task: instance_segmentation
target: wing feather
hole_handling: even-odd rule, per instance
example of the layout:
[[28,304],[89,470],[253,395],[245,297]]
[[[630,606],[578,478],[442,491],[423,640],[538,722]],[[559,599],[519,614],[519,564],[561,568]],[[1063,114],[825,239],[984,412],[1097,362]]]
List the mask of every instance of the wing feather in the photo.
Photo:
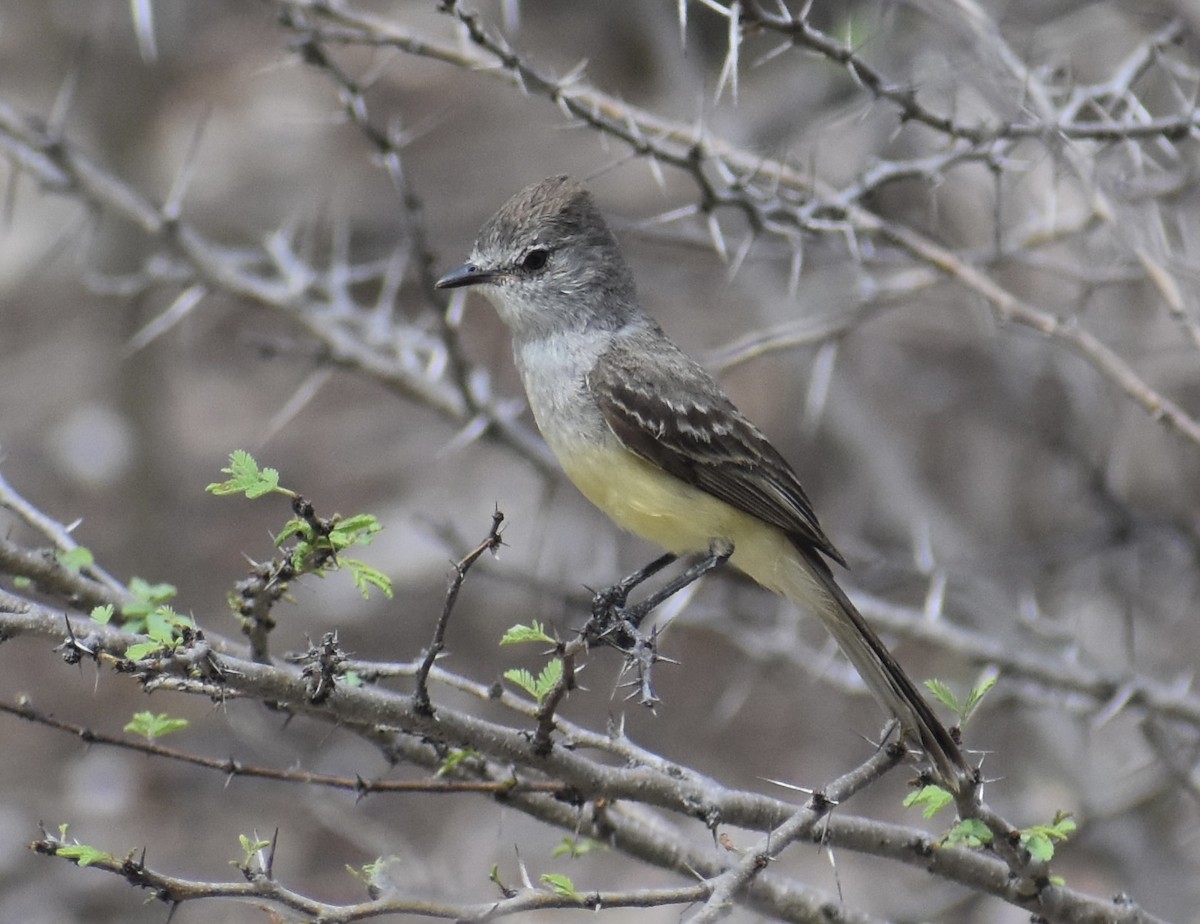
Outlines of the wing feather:
[[[587,378],[588,389],[613,433],[626,448],[671,474],[725,502],[783,530],[800,549],[815,549],[843,566],[845,560],[822,531],[810,502],[792,468],[761,432],[732,404],[712,377],[655,329],[635,344],[618,343],[600,356]],[[655,359],[652,367],[645,362],[647,355]]]

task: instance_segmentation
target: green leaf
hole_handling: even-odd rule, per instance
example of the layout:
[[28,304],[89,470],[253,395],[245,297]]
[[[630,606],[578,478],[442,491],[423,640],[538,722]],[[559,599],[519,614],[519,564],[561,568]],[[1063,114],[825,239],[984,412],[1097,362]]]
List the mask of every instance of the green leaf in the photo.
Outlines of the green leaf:
[[382,526],[374,515],[368,514],[360,514],[338,520],[329,534],[329,540],[334,550],[340,550],[355,544],[368,545],[372,540],[374,535],[382,530]]
[[99,861],[111,861],[115,859],[109,854],[96,848],[84,845],[68,845],[55,849],[55,855],[73,860],[82,868]]
[[561,659],[555,658],[549,662],[538,677],[536,687],[539,703],[553,689],[562,677],[563,665]]
[[[371,887],[375,885],[375,881],[385,862],[384,857],[378,857],[374,861],[364,864],[359,870],[347,864],[346,869],[353,877],[357,879],[365,885]],[[388,860],[394,860],[397,858],[392,857]]]
[[164,736],[187,728],[189,723],[186,719],[172,717],[166,713],[154,714],[148,711],[142,711],[135,714],[130,722],[123,727],[125,732],[140,735],[151,741]]
[[547,634],[542,624],[535,620],[529,627],[518,623],[507,630],[500,641],[500,645],[506,645],[530,642],[534,642],[554,644],[556,640]]
[[170,606],[162,605],[145,615],[143,632],[162,647],[174,648],[181,641],[183,629],[195,627],[191,619],[176,612]]
[[949,708],[957,714],[961,714],[961,708],[957,698],[947,685],[941,681],[936,679],[930,679],[923,682],[926,687],[938,701]]
[[1066,841],[1077,828],[1077,824],[1069,813],[1058,812],[1051,825],[1034,825],[1021,831],[1020,839],[1023,846],[1029,851],[1032,858],[1041,862],[1047,862],[1054,857],[1056,841]]
[[154,640],[164,643],[169,643],[173,638],[175,622],[173,618],[175,614],[170,608],[165,606],[157,608],[146,616],[146,627],[145,634]]
[[452,749],[438,768],[434,776],[440,777],[447,775],[469,760],[483,760],[483,756],[479,751],[468,748]]
[[26,576],[22,575],[18,575],[12,577],[13,585],[16,589],[27,589],[33,586],[32,580]]
[[555,847],[552,853],[553,857],[557,858],[566,856],[573,859],[581,857],[592,851],[600,851],[607,850],[607,846],[602,843],[586,837],[577,838],[563,837],[559,845]]
[[998,678],[990,677],[972,689],[968,697],[960,717],[963,724],[969,719],[986,696],[995,686]]
[[226,481],[207,485],[205,490],[215,495],[245,494],[247,498],[253,499],[275,492],[287,494],[292,493],[279,487],[279,472],[272,468],[259,468],[258,464],[250,454],[242,450],[235,450],[230,456],[230,465],[220,471],[231,476]]
[[563,897],[579,901],[583,901],[583,896],[577,892],[570,877],[560,874],[547,873],[540,876],[540,881],[549,886],[553,892]]
[[536,680],[528,670],[522,668],[508,669],[503,673],[504,678],[515,684],[533,697],[537,698],[536,690],[537,686]]
[[228,861],[242,870],[250,870],[254,865],[258,851],[270,846],[271,841],[251,837],[240,833],[238,839],[243,852],[243,857],[241,861]]
[[92,552],[84,546],[77,546],[69,550],[55,552],[55,556],[60,565],[74,573],[79,573],[84,567],[88,567],[94,564],[94,557]]
[[1048,862],[1054,856],[1054,848],[1053,843],[1049,836],[1041,832],[1032,831],[1021,834],[1021,841],[1028,851],[1033,859],[1042,862]]
[[101,606],[97,606],[93,608],[90,614],[90,618],[94,621],[102,625],[107,625],[111,620],[114,614],[114,608],[112,604],[108,604]]
[[947,833],[942,842],[948,846],[980,847],[992,841],[992,833],[984,823],[977,819],[962,819]]
[[144,618],[151,612],[161,605],[170,601],[177,593],[177,589],[173,585],[166,583],[151,584],[142,578],[136,576],[130,579],[128,590],[135,599],[122,606],[121,610],[122,616],[134,618]]
[[288,542],[295,540],[309,541],[313,539],[313,530],[308,521],[294,516],[286,522],[281,530],[274,538],[273,542],[276,547],[281,547]]
[[131,645],[126,649],[125,656],[128,660],[135,661],[142,660],[163,649],[163,645],[159,642],[149,641]]
[[315,570],[307,566],[306,562],[313,553],[315,547],[305,539],[298,542],[293,551],[291,558],[291,564],[297,574],[314,574],[319,577],[324,577],[324,569]]
[[931,818],[948,805],[953,804],[954,798],[950,792],[939,786],[927,785],[907,796],[903,803],[905,807],[921,806],[924,818]]
[[379,590],[390,600],[393,596],[393,589],[390,579],[378,570],[357,559],[341,558],[338,563],[350,570],[355,586],[359,591],[364,599],[369,599],[370,589],[374,588]]
[[256,839],[243,834],[239,834],[238,837],[240,846],[247,855],[251,855],[261,849],[267,848],[270,844],[270,840]]

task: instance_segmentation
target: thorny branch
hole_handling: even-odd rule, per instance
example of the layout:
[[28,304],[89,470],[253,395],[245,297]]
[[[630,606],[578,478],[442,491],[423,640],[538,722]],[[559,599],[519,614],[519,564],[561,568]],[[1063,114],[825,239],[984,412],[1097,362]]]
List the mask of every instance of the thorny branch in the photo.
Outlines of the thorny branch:
[[[377,897],[365,902],[337,905],[314,899],[278,881],[269,866],[239,865],[245,880],[240,882],[190,880],[160,872],[146,865],[145,852],[134,851],[122,858],[108,854],[88,856],[87,866],[119,876],[133,886],[150,892],[152,897],[174,909],[186,902],[207,899],[251,900],[297,912],[312,919],[335,924],[373,919],[385,915],[404,914],[416,917],[470,921],[496,920],[518,914],[557,909],[651,908],[667,905],[687,905],[703,899],[708,892],[704,884],[674,889],[652,889],[615,892],[594,891],[577,897],[546,889],[526,888],[514,890],[497,900],[473,904],[435,901],[422,897]],[[37,853],[74,860],[76,844],[44,831],[42,838],[28,845]]]
[[[858,238],[871,237],[892,243],[987,301],[1000,320],[1018,323],[1062,344],[1081,356],[1146,412],[1200,448],[1200,423],[1177,403],[1156,391],[1128,362],[1078,322],[1021,298],[986,272],[914,228],[888,219],[864,206],[858,198],[875,187],[877,180],[839,191],[783,161],[744,151],[701,128],[667,119],[620,101],[587,85],[577,72],[560,79],[535,67],[486,29],[479,16],[456,1],[443,3],[444,10],[461,24],[477,53],[413,36],[401,26],[324,0],[278,0],[287,7],[303,9],[331,24],[312,28],[323,41],[391,47],[508,79],[529,94],[543,97],[558,106],[567,118],[628,144],[634,155],[678,168],[691,176],[699,192],[699,204],[675,215],[708,215],[718,250],[727,250],[712,218],[722,207],[740,212],[754,231],[781,236],[795,251],[794,272],[798,272],[801,232],[839,230]],[[801,18],[768,16],[755,4],[752,13],[774,28],[792,30],[813,49],[830,55],[832,60],[853,65],[856,74],[870,74],[875,92],[901,107],[902,115],[976,145],[976,157],[994,162],[996,141],[1046,135],[1044,122],[1013,123],[991,129],[965,126],[918,105],[911,91],[899,89],[873,73],[852,51],[822,36]],[[1129,124],[1134,136],[1168,140],[1196,132],[1197,114],[1193,110],[1168,120],[1146,135],[1136,118]],[[1119,126],[1059,123],[1054,124],[1053,132],[1071,138],[1105,140]],[[1144,57],[1177,41],[1180,27],[1172,23],[1150,42]]]
[[[722,7],[731,24],[730,55],[736,75],[738,45],[751,29],[776,33],[791,47],[819,53],[895,109],[900,123],[917,123],[946,137],[944,149],[916,158],[872,165],[839,189],[781,159],[763,158],[699,127],[638,109],[589,87],[576,72],[562,80],[537,69],[457,2],[442,4],[466,36],[462,45],[420,39],[403,28],[327,0],[280,0],[305,60],[333,78],[345,111],[379,155],[400,194],[409,232],[406,256],[352,266],[341,251],[329,269],[309,265],[282,231],[259,250],[219,247],[181,219],[171,200],[158,207],[72,146],[52,119],[50,129],[0,106],[0,145],[20,170],[47,188],[134,221],[161,251],[135,275],[104,282],[128,294],[167,284],[184,289],[175,309],[220,290],[285,313],[322,344],[322,361],[358,368],[461,426],[466,438],[491,435],[545,471],[551,470],[545,450],[515,420],[517,407],[493,399],[480,370],[470,368],[458,350],[454,325],[435,307],[435,330],[393,319],[391,309],[406,259],[418,264],[427,307],[433,305],[420,202],[400,168],[401,139],[371,122],[361,85],[327,53],[331,44],[388,47],[507,79],[528,93],[555,103],[570,120],[627,143],[635,156],[676,167],[695,182],[699,201],[676,214],[707,218],[715,247],[727,253],[717,214],[736,209],[756,234],[783,238],[798,274],[804,234],[839,233],[855,248],[872,241],[889,243],[988,301],[998,319],[1019,323],[1073,350],[1147,413],[1200,446],[1196,419],[1150,386],[1133,365],[1078,321],[1022,297],[995,268],[1004,257],[1114,221],[1105,199],[1080,167],[1079,144],[1157,142],[1163,149],[1196,135],[1197,111],[1185,92],[1178,112],[1154,115],[1135,97],[1134,84],[1166,61],[1184,28],[1171,22],[1139,46],[1104,81],[1064,92],[1010,56],[1011,71],[1028,93],[1028,119],[969,121],[927,103],[916,89],[891,79],[856,49],[819,31],[803,16],[748,0]],[[708,880],[663,901],[710,901],[714,909],[745,888],[749,905],[767,914],[798,904],[814,916],[830,907],[764,868],[787,839],[813,835],[815,819],[825,815],[825,842],[878,853],[982,890],[1054,920],[1152,921],[1131,902],[1103,902],[1041,881],[1030,884],[988,853],[941,849],[919,832],[828,814],[816,798],[804,809],[722,789],[616,738],[577,728],[556,713],[561,698],[535,711],[520,699],[434,667],[457,587],[452,586],[433,644],[420,661],[401,666],[355,663],[362,677],[412,676],[423,696],[430,679],[493,701],[538,725],[534,743],[504,727],[468,725],[460,714],[438,709],[445,726],[428,726],[419,703],[385,703],[410,723],[399,735],[375,722],[381,703],[360,701],[381,691],[332,690],[331,674],[347,666],[331,637],[316,685],[296,671],[276,675],[227,655],[237,647],[213,637],[201,658],[223,667],[199,677],[187,656],[137,667],[133,676],[146,687],[218,697],[268,697],[326,721],[335,718],[395,758],[435,768],[450,748],[492,732],[486,759],[468,766],[482,791],[498,794],[534,817],[603,839],[669,869],[688,869]],[[930,235],[873,210],[868,198],[907,177],[935,180],[964,165],[981,164],[1001,175],[1012,169],[1018,142],[1066,142],[1066,159],[1088,198],[1090,213],[998,244],[993,255],[951,251]],[[941,625],[933,642],[982,660],[1045,684],[1194,724],[1197,712],[1191,691],[1114,677],[1027,653],[993,652],[989,638]],[[729,867],[649,822],[631,806],[648,785],[676,781],[683,772],[683,799],[656,796],[645,803],[703,819],[712,826],[741,823],[774,832]],[[31,632],[62,640],[69,652],[119,666],[126,639],[84,622],[68,623],[20,596],[0,596],[0,637]],[[75,608],[120,600],[125,588],[98,568],[74,574],[45,554],[0,540],[0,569],[25,576]],[[1171,266],[1141,249],[1130,277],[1151,280],[1181,326],[1200,341]],[[254,873],[262,897],[314,916],[430,911],[427,905],[333,907],[267,888]],[[103,867],[173,898],[194,883],[162,876],[131,859]],[[569,753],[581,743],[648,773],[609,778]],[[60,551],[73,545],[68,529],[5,503]],[[525,890],[488,907],[487,915],[534,909],[544,892]],[[364,310],[351,288],[366,279],[381,283],[378,303]],[[505,787],[515,765],[548,778]],[[898,631],[924,632],[922,620],[901,613]],[[565,786],[574,797],[569,805],[536,787]],[[1162,752],[1169,746],[1154,723],[1146,734]],[[646,892],[604,896],[603,906],[614,904]],[[485,914],[477,908],[446,905],[446,913]],[[341,785],[297,772],[288,780]],[[547,747],[554,730],[572,747]],[[49,836],[41,844],[50,853],[60,848]],[[236,775],[232,761],[211,767]],[[410,728],[429,736],[410,741]],[[641,690],[652,698],[647,672]],[[868,765],[892,759],[881,752]]]
[[424,654],[421,665],[416,674],[414,705],[418,713],[428,716],[434,715],[426,681],[438,655],[444,650],[445,633],[460,590],[471,567],[486,552],[495,553],[502,545],[501,530],[505,515],[497,509],[493,513],[491,526],[486,537],[460,560],[454,564],[454,575],[448,588],[443,608],[435,629],[433,639]]
[[[355,369],[450,420],[464,424],[482,415],[484,424],[471,429],[476,435],[492,435],[546,473],[553,469],[546,448],[515,420],[517,408],[479,395],[467,400],[457,383],[441,374],[447,344],[417,324],[393,323],[379,331],[375,313],[360,307],[353,290],[367,280],[387,277],[388,261],[322,268],[304,262],[285,231],[273,234],[261,250],[220,246],[180,217],[167,217],[157,205],[92,160],[64,138],[0,102],[0,146],[14,166],[48,190],[72,197],[131,222],[163,250],[146,261],[139,274],[96,282],[99,289],[130,297],[155,285],[182,286],[200,284],[284,314],[321,344],[323,362]],[[487,377],[475,369],[468,377],[476,388],[486,388]]]
[[212,770],[231,779],[240,777],[266,779],[278,782],[317,786],[354,792],[361,798],[375,793],[426,793],[437,794],[476,793],[503,795],[520,792],[547,793],[566,797],[571,793],[567,785],[553,781],[520,780],[515,778],[496,780],[437,778],[413,780],[366,779],[359,776],[349,777],[318,773],[294,768],[282,769],[245,763],[234,758],[212,758],[167,747],[157,743],[109,734],[41,712],[27,702],[12,704],[0,702],[0,711],[72,735],[87,744],[112,747]]
[[[488,764],[474,768],[509,780],[513,764],[568,784],[584,798],[598,798],[607,804],[620,799],[704,819],[707,825],[726,824],[752,828],[781,822],[793,813],[786,803],[728,791],[714,783],[657,758],[635,766],[604,767],[566,747],[543,752],[531,746],[524,733],[442,706],[434,719],[417,711],[412,697],[339,685],[335,699],[315,703],[308,692],[309,683],[295,667],[262,664],[219,652],[228,646],[218,641],[202,653],[211,666],[206,676],[194,677],[193,661],[186,651],[136,664],[132,675],[148,689],[167,689],[223,699],[250,698],[275,703],[294,713],[334,722],[389,749],[395,756],[433,767],[441,763],[441,749],[425,742],[434,741],[468,745],[483,754]],[[880,831],[871,842],[896,859],[929,867],[931,855],[941,860],[932,867],[951,878],[964,877],[964,881],[1016,904],[1035,908],[1052,896],[1056,902],[1080,911],[1097,900],[1046,884],[1030,892],[1001,864],[1004,874],[996,874],[997,858],[947,848],[932,854],[923,834]],[[675,846],[663,854],[663,845],[647,842],[635,815],[624,822],[611,809],[582,829],[590,836],[610,839],[634,855],[678,869],[711,870],[711,861]],[[31,634],[63,640],[64,631],[58,615],[0,590],[0,638]],[[124,649],[135,638],[109,626],[81,623],[70,635],[87,638],[87,654],[121,669]],[[561,801],[535,793],[505,792],[505,800],[540,818],[554,817]],[[780,899],[780,884],[764,874],[751,888],[750,905],[769,907]],[[861,821],[843,820],[826,828],[828,843],[855,843]],[[1153,921],[1135,906],[1130,906],[1111,921]],[[573,811],[559,822],[579,832],[580,818]],[[563,732],[583,740],[588,736],[564,727]],[[483,687],[479,695],[494,700],[491,688]],[[385,727],[400,729],[396,735],[381,734]]]

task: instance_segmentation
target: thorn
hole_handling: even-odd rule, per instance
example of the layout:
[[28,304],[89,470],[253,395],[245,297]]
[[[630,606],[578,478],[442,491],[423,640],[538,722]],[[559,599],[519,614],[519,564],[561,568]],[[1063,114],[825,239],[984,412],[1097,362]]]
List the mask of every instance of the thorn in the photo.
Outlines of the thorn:
[[728,252],[722,231],[721,231],[717,217],[715,213],[710,212],[707,221],[707,227],[715,248],[722,261],[728,262]]

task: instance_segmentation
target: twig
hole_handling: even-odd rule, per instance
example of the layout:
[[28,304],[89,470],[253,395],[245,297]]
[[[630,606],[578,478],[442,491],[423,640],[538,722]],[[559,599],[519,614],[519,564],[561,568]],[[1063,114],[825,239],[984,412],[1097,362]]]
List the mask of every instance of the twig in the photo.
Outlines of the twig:
[[[20,520],[50,541],[58,552],[70,552],[80,546],[71,535],[71,529],[50,517],[25,499],[0,473],[0,506],[14,513]],[[110,594],[125,596],[127,592],[126,587],[93,562],[80,569],[85,576],[102,585]]]
[[[291,666],[266,665],[224,654],[216,657],[221,677],[219,684],[192,677],[192,665],[168,659],[146,664],[145,672],[169,671],[173,689],[205,696],[246,697],[287,704],[290,711],[337,723],[374,741],[381,727],[400,729],[387,740],[411,759],[434,767],[440,762],[435,750],[420,741],[424,737],[467,743],[499,764],[529,765],[578,791],[584,798],[638,802],[714,822],[758,829],[779,824],[795,812],[787,803],[748,793],[732,791],[668,761],[606,767],[573,749],[557,748],[545,756],[532,755],[525,733],[443,706],[435,719],[418,714],[411,697],[383,690],[340,687],[337,699],[320,706],[307,701],[304,678]],[[1035,911],[1051,900],[1062,919],[1128,922],[1156,920],[1133,904],[1120,906],[1056,886],[1031,897],[1015,893],[1009,871],[995,857],[959,848],[932,850],[927,836],[914,829],[867,820],[831,817],[827,836],[850,849],[876,851],[918,868],[926,869]],[[60,615],[0,590],[0,637],[32,633],[63,641],[65,636]],[[678,849],[642,828],[624,829],[615,820],[594,833],[600,838],[620,827],[622,843],[634,844],[673,869],[682,859]],[[542,817],[557,817],[570,831],[581,829],[577,810],[546,794],[515,794],[509,801]],[[752,886],[750,905],[767,907],[799,898],[788,884],[761,879]],[[95,625],[90,631],[95,651],[123,651],[132,637],[110,626]],[[699,871],[712,868],[704,854],[687,853],[687,863]]]
[[359,797],[379,793],[482,794],[505,795],[517,792],[545,793],[561,796],[569,795],[570,788],[563,783],[551,781],[520,780],[507,773],[502,779],[461,779],[439,778],[419,780],[390,780],[330,775],[294,769],[282,769],[246,764],[234,758],[212,758],[166,747],[157,743],[112,735],[41,712],[27,702],[12,704],[0,702],[0,711],[74,736],[87,745],[103,745],[212,770],[229,778],[255,778],[355,792]]
[[[669,905],[687,905],[703,899],[707,890],[702,886],[676,888],[563,894],[550,889],[522,889],[502,899],[475,903],[439,901],[418,897],[388,897],[341,905],[324,902],[287,887],[274,879],[270,861],[260,870],[255,867],[242,867],[247,882],[198,881],[166,874],[146,866],[144,852],[135,859],[136,850],[123,858],[97,851],[89,855],[86,866],[122,877],[132,886],[149,891],[154,898],[175,908],[186,902],[213,899],[249,900],[301,913],[304,917],[332,924],[342,924],[389,915],[406,915],[463,921],[495,920],[517,914],[558,909],[648,908]],[[45,833],[28,847],[38,853],[79,863],[78,844]]]
[[483,416],[485,434],[500,441],[545,473],[557,472],[546,446],[516,420],[511,408],[495,404],[468,406],[457,385],[438,375],[436,357],[446,346],[416,324],[396,324],[386,337],[373,337],[367,332],[374,315],[359,309],[354,290],[375,272],[384,273],[387,265],[335,266],[323,271],[297,257],[285,233],[273,234],[265,248],[249,250],[221,247],[180,217],[167,221],[160,208],[60,136],[51,135],[12,108],[0,103],[0,152],[46,190],[71,196],[131,222],[164,251],[148,259],[140,273],[120,284],[125,291],[143,289],[151,285],[186,286],[202,284],[211,292],[220,292],[280,312],[323,344],[322,361],[363,372],[391,389],[453,421],[465,423]]
[[[441,8],[463,26],[480,56],[414,38],[393,24],[341,6],[331,8],[319,0],[288,0],[340,25],[341,31],[321,32],[327,40],[397,47],[411,54],[427,56],[509,79],[530,94],[546,97],[569,117],[630,145],[634,154],[678,167],[690,175],[699,190],[702,212],[709,214],[721,207],[739,210],[753,228],[777,234],[792,242],[800,229],[835,230],[882,236],[987,300],[1000,319],[1027,326],[1073,349],[1152,417],[1200,448],[1200,423],[1176,403],[1157,392],[1126,361],[1073,320],[1062,320],[1047,310],[1023,300],[977,268],[966,263],[925,235],[887,219],[785,163],[742,150],[686,124],[663,118],[588,87],[575,76],[562,81],[535,68],[484,28],[478,15],[451,1]],[[1045,123],[1011,124],[988,131],[966,127],[917,106],[906,91],[891,91],[880,77],[876,91],[903,106],[904,117],[918,119],[949,134],[989,145],[997,138],[1041,137],[1048,131]],[[1169,135],[1197,131],[1200,114],[1190,112],[1161,127]],[[1067,137],[1086,136],[1096,127],[1054,124],[1053,131]],[[829,49],[837,61],[852,62],[857,74],[863,64],[850,53]],[[780,27],[794,28],[790,13]],[[767,14],[759,13],[764,24],[771,21]],[[1101,137],[1112,128],[1102,125]]]
[[442,612],[436,625],[432,642],[427,649],[415,676],[415,689],[413,695],[414,706],[419,715],[433,716],[433,709],[428,692],[428,677],[437,657],[443,651],[445,633],[460,590],[471,567],[486,551],[494,552],[502,545],[501,528],[504,518],[503,513],[497,508],[493,514],[491,527],[486,537],[454,566],[455,573],[448,588]]
[[889,747],[880,750],[863,764],[834,781],[822,790],[814,792],[806,805],[781,824],[775,827],[753,846],[740,851],[742,858],[717,878],[709,881],[712,892],[699,913],[687,919],[690,924],[709,924],[726,915],[737,893],[743,889],[793,842],[813,835],[821,821],[835,808],[900,764],[906,755],[903,747]]

